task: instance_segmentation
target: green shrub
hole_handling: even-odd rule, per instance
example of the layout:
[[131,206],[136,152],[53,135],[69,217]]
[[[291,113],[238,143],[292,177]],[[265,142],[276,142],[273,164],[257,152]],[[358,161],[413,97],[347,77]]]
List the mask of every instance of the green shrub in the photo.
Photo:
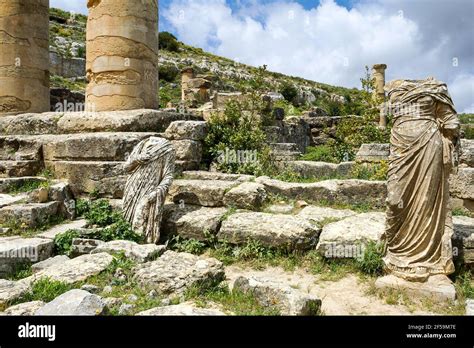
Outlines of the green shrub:
[[333,149],[329,146],[325,145],[319,145],[321,146],[311,147],[311,146],[306,149],[306,154],[302,155],[301,160],[308,161],[317,161],[333,163],[339,163],[338,159],[334,155]]
[[380,163],[366,164],[355,164],[352,169],[350,173],[350,177],[363,180],[378,180],[383,181],[387,180],[389,166],[387,161],[381,161]]
[[474,114],[459,114],[458,117],[460,121],[461,124],[474,124]]
[[72,242],[74,238],[78,238],[80,237],[80,233],[78,231],[74,230],[69,230],[65,232],[57,235],[56,235],[54,239],[54,245],[55,253],[57,254],[70,256],[72,249]]
[[293,83],[287,82],[285,81],[281,86],[279,90],[280,94],[281,93],[287,102],[293,103],[298,94],[298,90],[297,89]]
[[14,266],[14,269],[8,275],[7,273],[6,279],[14,281],[23,279],[28,277],[32,275],[31,262],[27,261],[18,264]]
[[97,234],[93,237],[101,240],[105,242],[116,240],[126,240],[133,241],[138,243],[143,242],[143,236],[140,235],[133,231],[131,224],[126,221],[120,216],[113,224],[102,230]]
[[22,297],[22,302],[41,301],[46,302],[50,302],[59,296],[68,291],[73,289],[73,286],[63,282],[52,280],[48,278],[41,278],[33,283],[31,289],[27,294]]
[[85,212],[85,217],[89,225],[96,225],[100,227],[105,227],[117,221],[118,217],[116,212],[114,212],[112,207],[109,202],[105,199],[101,199],[92,202],[88,211]]
[[174,82],[176,78],[180,72],[178,68],[177,68],[173,65],[160,65],[159,68],[159,76],[160,80],[163,80],[169,82]]
[[367,244],[362,256],[356,259],[356,263],[357,267],[362,273],[374,276],[383,274],[384,263],[383,262],[383,252],[384,246],[371,241]]
[[162,49],[173,52],[178,52],[179,50],[180,45],[176,37],[170,33],[168,32],[160,32],[159,35],[159,49]]
[[[204,155],[204,161],[208,165],[214,161],[217,165],[218,169],[225,172],[247,174],[262,175],[266,168],[271,165],[271,160],[270,151],[266,143],[266,135],[263,129],[263,125],[269,121],[269,115],[258,86],[263,86],[263,80],[262,75],[265,69],[261,68],[252,83],[255,87],[248,93],[243,101],[232,100],[227,103],[223,115],[216,114],[211,117],[208,123],[209,132],[205,140]],[[248,157],[248,161],[238,160],[238,155],[243,153],[248,154],[256,154],[256,159]]]
[[76,202],[75,211],[76,209],[76,216],[80,217],[89,212],[90,210],[90,201],[82,199],[77,199]]
[[170,242],[170,248],[178,252],[185,252],[199,255],[204,252],[206,248],[206,243],[202,242],[195,239],[186,239],[180,236],[174,236]]

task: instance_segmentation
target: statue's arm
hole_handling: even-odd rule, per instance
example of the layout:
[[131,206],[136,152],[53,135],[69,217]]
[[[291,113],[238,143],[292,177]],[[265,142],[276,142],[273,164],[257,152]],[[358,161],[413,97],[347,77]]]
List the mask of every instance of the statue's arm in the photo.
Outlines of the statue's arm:
[[460,125],[459,120],[455,111],[450,105],[444,103],[438,102],[437,109],[437,117],[442,121],[443,125],[443,129],[442,131],[444,136],[451,140],[454,145],[456,145],[459,139],[460,135]]

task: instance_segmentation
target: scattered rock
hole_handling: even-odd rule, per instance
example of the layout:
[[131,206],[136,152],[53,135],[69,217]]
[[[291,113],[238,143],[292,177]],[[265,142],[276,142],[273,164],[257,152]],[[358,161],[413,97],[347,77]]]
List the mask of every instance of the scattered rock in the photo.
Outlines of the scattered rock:
[[59,183],[52,185],[49,189],[49,201],[55,201],[59,202],[59,212],[65,217],[71,220],[75,219],[76,215],[75,202],[74,196],[70,187],[69,184],[61,182],[63,183]]
[[388,161],[390,153],[390,144],[383,144],[371,143],[369,144],[363,144],[356,155],[356,161],[362,163],[374,163],[382,161]]
[[224,199],[224,204],[231,207],[243,209],[253,210],[257,210],[264,204],[267,199],[267,195],[264,185],[253,182],[244,182],[238,186],[231,189],[225,194]]
[[295,208],[300,209],[307,207],[309,205],[306,201],[300,200],[296,202],[295,203]]
[[456,292],[454,286],[447,276],[443,275],[430,276],[426,282],[415,282],[404,280],[393,275],[389,275],[377,279],[375,285],[378,290],[383,293],[388,293],[391,291],[401,291],[406,293],[411,296],[419,297],[426,297],[438,301],[454,301],[456,298]]
[[198,284],[219,282],[224,279],[224,269],[222,263],[214,258],[200,257],[186,253],[179,253],[172,251],[166,251],[161,257],[154,261],[139,265],[133,270],[134,276],[134,280],[140,284],[154,288],[161,294],[181,294],[188,288]]
[[320,299],[305,293],[288,285],[277,282],[269,278],[245,277],[241,276],[235,280],[233,287],[233,291],[238,290],[242,292],[252,294],[261,306],[268,307],[276,307],[282,315],[302,316],[317,315],[320,313],[321,303]]
[[138,301],[138,296],[134,295],[135,294],[131,294],[127,296],[127,301],[131,302],[135,302]]
[[162,232],[164,236],[169,237],[174,235],[178,235],[185,238],[194,239],[202,241],[207,240],[211,236],[215,236],[220,228],[222,219],[227,212],[227,208],[212,208],[189,205],[180,205],[168,204],[170,205],[165,205],[162,226]]
[[83,290],[74,289],[76,290],[71,290],[59,296],[41,308],[35,314],[41,316],[71,315],[76,316],[97,316],[103,314],[105,308],[105,304],[100,297]]
[[307,220],[313,223],[320,223],[326,220],[331,219],[339,220],[348,217],[356,215],[357,213],[351,210],[345,209],[335,209],[326,207],[312,206],[308,206],[299,212],[298,216]]
[[113,254],[116,253],[121,253],[123,252],[126,257],[141,263],[145,262],[150,261],[158,257],[166,250],[166,246],[162,245],[149,244],[141,245],[135,242],[123,240],[116,240],[101,244],[91,251],[92,254],[100,253],[104,252]]
[[37,235],[38,238],[53,239],[59,234],[66,232],[70,230],[76,230],[85,228],[87,225],[87,221],[83,219],[82,219],[63,224],[62,224],[55,226],[48,230]]
[[328,258],[356,258],[362,255],[365,247],[370,241],[379,242],[381,237],[385,230],[385,214],[377,212],[359,214],[346,218],[340,221],[328,224],[323,227],[316,250]]
[[37,238],[22,238],[18,236],[11,237],[0,237],[0,278],[4,277],[13,271],[17,266],[26,262],[31,263],[42,261],[50,257],[53,252],[53,242],[48,240]]
[[200,142],[192,140],[173,140],[172,144],[176,152],[176,159],[180,161],[196,161],[200,162],[202,158],[202,145]]
[[285,166],[286,166],[291,170],[297,173],[304,178],[327,178],[332,177],[339,176],[343,177],[348,175],[354,166],[354,162],[345,162],[338,164],[329,163],[325,162],[309,161],[291,161],[285,162]]
[[48,203],[40,203],[18,204],[7,206],[0,209],[0,224],[6,223],[13,221],[20,225],[24,224],[27,227],[34,228],[47,222],[52,217],[57,215],[59,204],[58,202],[50,202]]
[[113,292],[113,290],[112,286],[108,285],[106,286],[105,286],[102,292],[105,294],[109,294]]
[[34,280],[46,277],[57,281],[61,281],[70,284],[87,280],[90,277],[98,274],[105,270],[112,262],[114,257],[106,253],[101,253],[99,254],[90,254],[77,257],[60,264],[56,264],[49,267],[36,273],[32,276]]
[[83,290],[93,294],[98,294],[100,292],[100,288],[98,286],[90,284],[86,284],[82,286],[81,285],[81,290]]
[[15,300],[19,298],[23,295],[28,292],[29,288],[29,283],[24,281],[12,281],[0,279],[0,304],[5,304]]
[[250,181],[255,180],[255,176],[250,175],[236,174],[230,174],[217,172],[201,171],[184,171],[183,174],[183,178],[189,180],[210,180],[227,181],[246,182]]
[[32,272],[35,273],[57,264],[61,264],[71,259],[67,256],[63,255],[59,255],[54,257],[53,257],[40,262],[32,265]]
[[179,140],[188,139],[198,141],[202,141],[206,137],[208,129],[206,122],[202,121],[175,121],[170,124],[165,133],[165,137],[170,140]]
[[218,235],[219,240],[239,245],[247,243],[249,239],[259,242],[266,247],[285,248],[291,250],[304,250],[316,245],[321,230],[306,221],[293,216],[280,214],[272,214],[252,212],[253,213],[238,213],[230,215],[223,223]]
[[33,316],[39,309],[45,305],[46,304],[42,301],[35,301],[31,302],[23,303],[13,306],[11,306],[3,312],[7,315],[16,316]]
[[384,207],[387,194],[386,183],[383,181],[371,181],[351,179],[349,180],[327,180],[315,183],[295,183],[285,182],[264,177],[259,177],[255,181],[264,185],[268,193],[282,197],[288,200],[303,200],[310,202],[317,203],[321,201],[326,201],[332,204],[367,204],[373,207]]
[[41,187],[39,188],[34,190],[28,193],[28,197],[27,199],[28,203],[44,203],[48,202],[48,196],[49,192],[47,188],[45,187]]
[[474,139],[462,139],[461,142],[461,152],[459,160],[460,164],[469,167],[474,167]]
[[473,316],[474,316],[474,300],[472,299],[467,299],[466,302],[466,315]]
[[268,213],[275,214],[292,214],[294,209],[294,206],[290,204],[282,203],[280,204],[274,204],[267,207],[264,211]]
[[464,168],[460,167],[456,175],[451,175],[450,180],[450,191],[451,195],[457,198],[465,199],[474,200],[474,168]]
[[105,305],[108,309],[110,309],[114,307],[119,306],[122,304],[122,299],[118,298],[111,297],[107,297],[102,299]]
[[122,316],[127,315],[128,315],[133,311],[136,306],[133,304],[127,304],[123,303],[125,304],[121,304],[119,308],[118,314]]
[[74,257],[80,256],[82,255],[89,254],[93,251],[100,246],[104,244],[104,242],[99,240],[94,239],[78,238],[74,238],[72,241],[71,254]]
[[453,219],[454,230],[454,234],[452,239],[454,248],[455,246],[458,252],[453,254],[461,259],[464,264],[469,265],[474,264],[474,218],[463,216],[454,216]]
[[217,207],[224,206],[224,196],[227,191],[234,187],[236,183],[231,181],[220,181],[198,180],[175,180],[170,188],[169,195],[175,204],[187,204],[211,207]]
[[158,296],[158,292],[157,291],[153,289],[153,290],[150,291],[147,295],[147,297],[152,299],[157,297]]
[[199,308],[192,302],[186,302],[181,304],[161,307],[157,307],[143,312],[137,313],[138,316],[225,316],[225,313],[216,309]]

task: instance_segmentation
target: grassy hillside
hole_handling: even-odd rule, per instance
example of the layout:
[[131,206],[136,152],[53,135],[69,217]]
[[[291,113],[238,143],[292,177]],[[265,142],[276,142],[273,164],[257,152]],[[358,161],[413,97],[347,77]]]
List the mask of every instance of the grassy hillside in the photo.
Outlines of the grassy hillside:
[[[168,33],[160,33],[160,100],[163,107],[169,103],[178,103],[181,95],[180,88],[180,70],[185,67],[193,66],[198,74],[204,75],[213,81],[214,89],[220,91],[246,91],[254,88],[253,81],[260,68],[238,63],[226,58],[220,57],[177,41],[175,37]],[[289,76],[275,72],[265,71],[263,89],[267,92],[273,92],[282,93],[287,101],[286,105],[294,115],[316,106],[324,108],[330,115],[361,114],[363,106],[360,90],[333,86],[301,78]],[[51,8],[50,13],[50,48],[67,58],[85,58],[85,41],[87,16],[81,15],[76,15],[57,9]],[[59,76],[52,76],[52,87],[64,87],[77,91],[83,91],[86,84],[85,79],[66,79]]]

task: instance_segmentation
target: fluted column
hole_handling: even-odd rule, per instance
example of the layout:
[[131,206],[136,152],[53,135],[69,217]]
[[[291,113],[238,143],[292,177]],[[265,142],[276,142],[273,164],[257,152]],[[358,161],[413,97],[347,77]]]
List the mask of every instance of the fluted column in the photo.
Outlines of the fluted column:
[[97,111],[109,111],[147,108],[154,109],[158,108],[158,0],[88,0],[89,15],[87,25],[87,75],[89,82],[86,92],[87,109]]
[[50,111],[49,81],[49,0],[0,0],[0,116],[13,115],[23,113],[34,113]]

